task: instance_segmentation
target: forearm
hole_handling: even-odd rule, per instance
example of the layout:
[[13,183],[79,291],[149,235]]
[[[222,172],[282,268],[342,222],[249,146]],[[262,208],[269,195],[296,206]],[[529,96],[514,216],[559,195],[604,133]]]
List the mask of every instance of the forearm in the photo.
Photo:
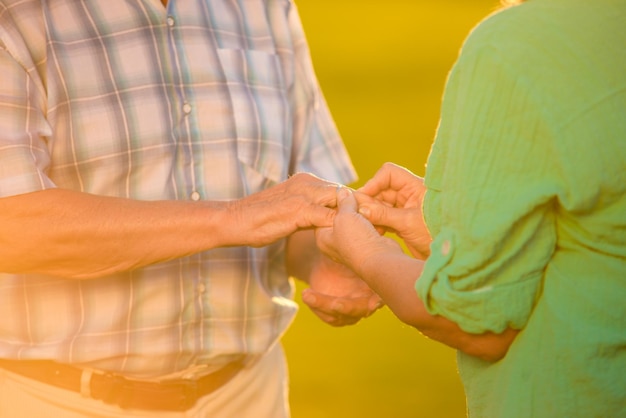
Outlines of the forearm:
[[311,272],[314,264],[321,254],[315,242],[314,232],[311,230],[300,230],[288,237],[286,247],[286,260],[287,272],[290,276],[308,283]]
[[38,273],[77,278],[91,278],[128,270],[210,249],[224,244],[224,233],[218,226],[228,223],[225,219],[227,215],[224,204],[201,202],[164,201],[150,202],[98,196],[58,189],[54,189],[0,199],[0,271],[18,273]]
[[99,196],[67,190],[55,189],[8,197],[0,198],[0,272],[38,273],[80,278],[90,278],[132,269],[218,247],[235,246],[264,246],[288,236],[301,229],[331,225],[335,214],[336,196],[335,185],[301,172],[278,184],[240,199],[225,202],[157,201],[145,201]]
[[441,316],[430,314],[415,290],[416,281],[422,273],[424,262],[399,253],[386,255],[384,261],[371,257],[361,263],[362,268],[358,272],[373,290],[378,294],[397,317],[402,321],[414,327],[428,337],[471,355],[490,361],[496,361],[504,356],[518,331],[509,329],[501,334],[489,332],[481,334],[473,334],[465,332],[455,323]]

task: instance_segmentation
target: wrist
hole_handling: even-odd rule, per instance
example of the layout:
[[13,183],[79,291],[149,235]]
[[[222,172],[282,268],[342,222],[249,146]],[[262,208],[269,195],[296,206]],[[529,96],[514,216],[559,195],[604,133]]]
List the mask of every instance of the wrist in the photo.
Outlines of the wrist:
[[320,259],[322,255],[315,242],[314,232],[311,230],[301,230],[292,234],[287,238],[286,249],[286,254],[285,261],[288,275],[302,281],[308,283],[313,267]]
[[[370,249],[369,251],[360,253],[359,257],[353,260],[353,270],[371,286],[373,281],[379,280],[380,277],[385,277],[388,273],[397,263],[402,261],[408,257],[397,243],[395,241],[388,243],[384,241],[384,245],[379,245]],[[381,237],[381,242],[387,239]]]

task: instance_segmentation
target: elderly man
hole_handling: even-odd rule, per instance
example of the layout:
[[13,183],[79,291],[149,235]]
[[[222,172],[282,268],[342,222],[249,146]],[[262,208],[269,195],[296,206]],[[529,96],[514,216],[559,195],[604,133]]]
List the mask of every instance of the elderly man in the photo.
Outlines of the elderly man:
[[331,225],[336,202],[335,185],[303,171],[343,184],[355,180],[354,172],[316,81],[295,4],[286,0],[172,0],[165,5],[158,1],[1,0],[0,9],[0,235],[0,303],[0,416],[139,416],[288,417],[285,362],[278,341],[296,312],[289,275],[300,277],[350,310],[316,309],[316,313],[333,325],[351,324],[376,309],[379,298],[351,273],[319,255],[309,227]]

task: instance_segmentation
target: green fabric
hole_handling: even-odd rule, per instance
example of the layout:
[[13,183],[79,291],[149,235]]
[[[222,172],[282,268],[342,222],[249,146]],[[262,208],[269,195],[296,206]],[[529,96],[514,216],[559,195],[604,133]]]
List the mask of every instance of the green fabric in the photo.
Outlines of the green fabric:
[[470,417],[626,417],[626,28],[626,1],[533,0],[490,16],[471,32],[449,77],[443,102],[441,121],[427,166],[424,214],[434,239],[432,253],[415,288],[431,313],[448,317],[469,333],[500,332],[507,327],[522,329],[503,361],[490,363],[459,353],[459,368],[466,390]]

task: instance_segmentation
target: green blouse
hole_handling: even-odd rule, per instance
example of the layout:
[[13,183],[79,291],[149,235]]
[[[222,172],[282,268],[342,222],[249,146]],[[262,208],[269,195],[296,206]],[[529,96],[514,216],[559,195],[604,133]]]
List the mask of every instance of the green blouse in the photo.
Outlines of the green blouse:
[[459,369],[467,394],[469,414],[473,417],[626,417],[626,28],[626,0],[531,0],[521,5],[505,9],[487,18],[469,36],[449,77],[444,97],[440,124],[427,166],[424,214],[434,239],[432,253],[415,288],[431,313],[453,320],[469,333],[500,332],[509,327],[522,330],[504,359],[493,364],[459,353]]

